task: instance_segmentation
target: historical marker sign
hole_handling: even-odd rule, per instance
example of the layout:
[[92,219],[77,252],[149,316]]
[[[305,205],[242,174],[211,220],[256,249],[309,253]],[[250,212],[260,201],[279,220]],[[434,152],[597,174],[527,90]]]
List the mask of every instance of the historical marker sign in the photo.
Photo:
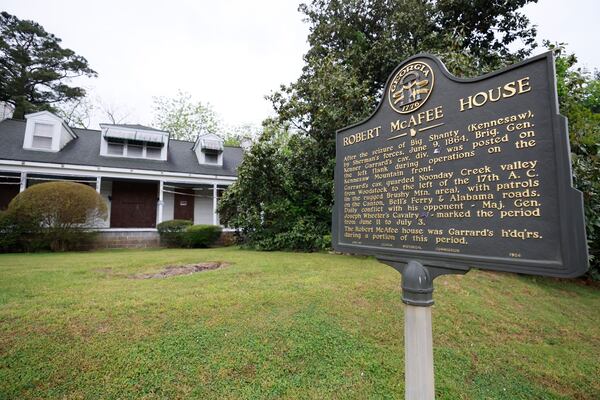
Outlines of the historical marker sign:
[[572,188],[568,136],[566,119],[558,114],[554,62],[550,52],[499,71],[474,79],[460,79],[451,75],[437,58],[429,55],[418,55],[403,62],[391,75],[385,88],[384,97],[373,115],[364,122],[339,130],[336,137],[335,204],[333,222],[334,248],[340,251],[375,255],[384,259],[402,262],[418,260],[427,266],[462,269],[470,267],[572,278],[585,272],[588,264],[581,192]]

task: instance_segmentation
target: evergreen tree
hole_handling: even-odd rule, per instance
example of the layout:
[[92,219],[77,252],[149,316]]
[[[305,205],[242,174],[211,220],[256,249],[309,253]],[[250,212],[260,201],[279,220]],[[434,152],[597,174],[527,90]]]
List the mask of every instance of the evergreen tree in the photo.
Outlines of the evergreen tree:
[[97,77],[96,72],[89,67],[86,59],[73,51],[60,46],[61,39],[48,32],[40,25],[34,21],[22,20],[5,12],[0,12],[0,100],[15,106],[13,117],[23,119],[25,114],[41,110],[54,110],[56,104],[67,101],[85,97],[85,91],[82,87],[71,86],[67,83],[72,78],[83,76]]

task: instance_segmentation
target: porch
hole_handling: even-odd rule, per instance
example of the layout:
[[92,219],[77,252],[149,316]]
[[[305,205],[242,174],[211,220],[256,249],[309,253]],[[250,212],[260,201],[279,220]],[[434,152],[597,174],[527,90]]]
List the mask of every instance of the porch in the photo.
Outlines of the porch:
[[35,172],[0,171],[0,210],[6,209],[9,203],[18,193],[35,184],[52,181],[73,181],[91,186],[106,200],[108,207],[108,219],[98,222],[97,229],[101,231],[126,232],[156,232],[156,225],[163,221],[175,219],[183,219],[191,221],[195,224],[207,224],[220,225],[217,204],[220,197],[232,181],[214,179],[211,181],[203,179],[137,179],[125,177],[73,174],[47,174]]

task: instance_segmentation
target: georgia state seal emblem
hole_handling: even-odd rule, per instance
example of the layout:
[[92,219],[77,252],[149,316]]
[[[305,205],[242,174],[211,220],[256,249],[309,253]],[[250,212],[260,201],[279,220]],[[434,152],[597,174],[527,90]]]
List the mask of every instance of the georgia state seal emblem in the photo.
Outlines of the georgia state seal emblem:
[[388,97],[390,105],[396,112],[403,114],[410,113],[421,107],[427,100],[431,93],[434,83],[434,75],[432,69],[427,63],[420,61],[416,61],[403,66],[394,76],[391,82],[388,92]]

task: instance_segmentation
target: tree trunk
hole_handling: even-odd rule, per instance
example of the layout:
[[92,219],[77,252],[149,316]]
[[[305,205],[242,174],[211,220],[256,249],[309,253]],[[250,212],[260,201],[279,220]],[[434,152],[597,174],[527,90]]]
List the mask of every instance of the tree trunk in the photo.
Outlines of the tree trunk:
[[16,119],[25,119],[25,114],[30,112],[31,110],[30,105],[26,99],[25,96],[18,96],[15,100],[15,108],[13,114],[13,118]]

